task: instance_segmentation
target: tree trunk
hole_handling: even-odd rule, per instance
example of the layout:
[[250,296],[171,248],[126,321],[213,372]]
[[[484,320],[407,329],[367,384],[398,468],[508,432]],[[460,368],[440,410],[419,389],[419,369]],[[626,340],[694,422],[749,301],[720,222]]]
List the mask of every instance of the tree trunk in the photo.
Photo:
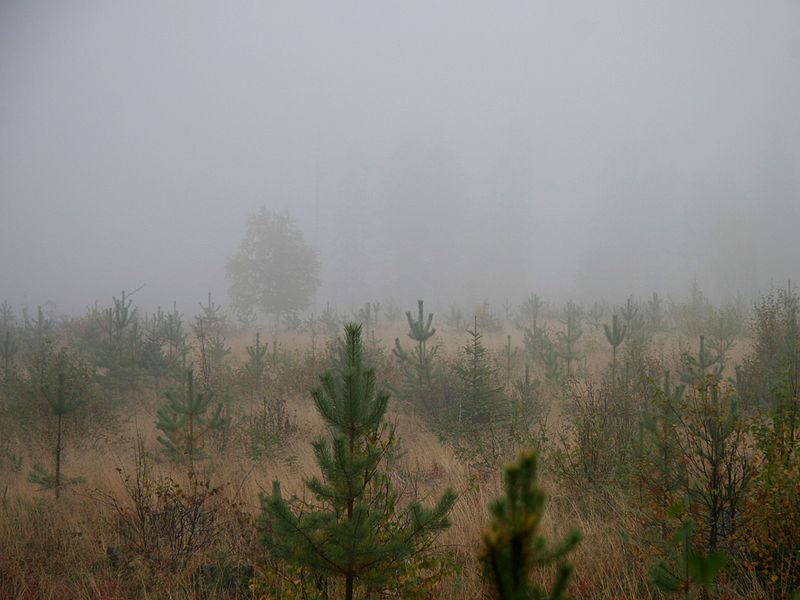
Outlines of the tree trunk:
[[60,495],[61,481],[61,470],[60,466],[61,460],[61,448],[62,426],[62,416],[59,412],[58,417],[57,435],[56,454],[55,484],[55,496],[57,501]]

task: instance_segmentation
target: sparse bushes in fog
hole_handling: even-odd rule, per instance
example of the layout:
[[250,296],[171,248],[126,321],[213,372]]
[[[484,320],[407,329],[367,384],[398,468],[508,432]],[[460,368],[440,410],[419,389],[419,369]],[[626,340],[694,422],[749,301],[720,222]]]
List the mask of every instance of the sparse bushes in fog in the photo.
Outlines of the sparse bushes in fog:
[[591,307],[586,312],[586,316],[590,324],[596,329],[600,328],[608,311],[608,306],[606,301],[594,301]]
[[448,312],[445,316],[445,322],[448,326],[453,328],[457,330],[461,330],[464,320],[463,314],[460,308],[456,304],[451,304]]
[[172,572],[186,567],[196,554],[207,551],[220,533],[220,517],[225,503],[221,497],[222,487],[212,486],[208,477],[193,469],[189,471],[185,482],[181,483],[173,477],[160,475],[154,471],[140,438],[135,449],[133,470],[117,468],[127,497],[121,499],[109,493],[96,492],[95,496],[101,503],[111,507],[113,516],[111,527],[119,542],[107,548],[113,566],[123,561],[134,565],[136,560],[146,560],[150,569],[166,569]]
[[573,489],[582,489],[586,487],[597,489],[620,485],[624,486],[629,477],[630,462],[635,438],[631,435],[637,428],[637,411],[633,394],[623,393],[619,385],[607,376],[601,379],[571,379],[565,385],[565,411],[562,428],[558,433],[555,447],[551,448],[549,464],[557,478]]
[[[19,322],[7,305],[0,306],[0,512],[10,507],[15,486],[33,494],[34,487],[25,482],[24,472],[32,471],[31,482],[63,491],[71,471],[88,474],[73,461],[74,449],[110,447],[121,418],[152,413],[160,387],[175,389],[162,404],[156,424],[161,439],[148,455],[141,444],[135,468],[123,469],[123,488],[116,498],[110,492],[96,492],[112,517],[99,537],[116,542],[109,560],[99,557],[87,570],[107,569],[130,595],[155,594],[159,584],[144,581],[160,570],[183,578],[199,562],[236,543],[221,530],[236,521],[242,545],[233,558],[257,565],[250,594],[344,597],[349,564],[353,590],[405,598],[476,597],[487,592],[480,582],[479,565],[470,558],[478,530],[453,534],[452,555],[427,551],[437,531],[442,530],[451,496],[444,496],[433,510],[404,507],[417,496],[446,482],[470,486],[454,519],[475,522],[483,515],[482,494],[496,485],[497,466],[521,448],[535,448],[552,478],[559,524],[577,513],[595,528],[586,530],[590,540],[610,541],[607,531],[623,531],[626,553],[598,559],[590,552],[575,588],[583,599],[619,594],[624,587],[593,571],[621,569],[629,597],[651,597],[646,566],[660,560],[649,583],[712,596],[718,550],[729,559],[721,584],[741,597],[787,598],[800,585],[800,301],[791,289],[778,290],[759,300],[752,323],[752,339],[742,337],[742,303],[714,308],[696,288],[688,303],[671,309],[667,330],[663,301],[629,299],[624,308],[630,319],[614,316],[599,302],[590,316],[598,327],[581,329],[578,307],[568,303],[561,322],[532,295],[512,317],[525,326],[519,353],[509,335],[489,346],[477,314],[468,331],[438,335],[422,302],[406,318],[412,345],[382,340],[390,330],[375,323],[379,306],[370,302],[361,309],[360,366],[353,362],[353,346],[341,338],[324,339],[342,318],[329,307],[327,324],[317,316],[283,340],[262,341],[260,333],[230,332],[218,304],[208,301],[196,321],[191,347],[182,315],[175,310],[142,316],[124,292],[110,307],[91,309],[84,317],[59,321],[40,308]],[[324,411],[344,410],[347,389],[377,410],[378,394],[368,394],[377,378],[398,391],[398,427],[409,428],[424,453],[437,444],[439,454],[409,461],[399,453],[392,427],[366,418],[350,453],[349,437],[324,415],[330,435],[313,446],[323,476],[308,481],[307,494],[287,498],[274,492],[263,500],[260,528],[269,554],[256,542],[251,518],[231,505],[224,487],[215,487],[199,468],[202,457],[224,455],[236,466],[209,461],[219,475],[264,468],[283,470],[308,458],[299,452],[297,434],[318,426],[299,399],[329,370],[317,392]],[[521,533],[494,509],[490,535],[498,553],[506,540],[530,534]],[[324,536],[352,543],[335,551],[336,566],[321,567]],[[515,464],[518,481],[529,478],[532,488],[514,484],[516,498],[538,488],[528,466]],[[147,461],[159,447],[172,459],[158,475]],[[366,520],[348,524],[348,496]],[[184,363],[194,366],[197,380],[178,382]],[[15,559],[0,551],[0,583]],[[731,357],[750,345],[744,362],[734,370]],[[297,541],[304,532],[318,535],[310,546]],[[464,570],[451,583],[445,576],[457,564]],[[406,532],[418,542],[404,546],[396,538]],[[70,499],[42,502],[61,511]],[[69,450],[51,466],[54,447]],[[360,558],[376,549],[375,566]],[[381,325],[390,322],[389,309],[381,311]],[[413,527],[430,516],[431,529]]]
[[656,292],[653,292],[651,298],[646,305],[645,313],[647,325],[653,333],[661,332],[665,326],[664,301]]
[[477,306],[474,312],[474,317],[477,321],[477,325],[481,330],[492,333],[502,331],[502,326],[501,321],[495,314],[488,300],[484,300],[481,304]]
[[335,334],[338,330],[342,322],[342,318],[330,304],[327,302],[325,308],[319,317],[319,322],[327,334]]

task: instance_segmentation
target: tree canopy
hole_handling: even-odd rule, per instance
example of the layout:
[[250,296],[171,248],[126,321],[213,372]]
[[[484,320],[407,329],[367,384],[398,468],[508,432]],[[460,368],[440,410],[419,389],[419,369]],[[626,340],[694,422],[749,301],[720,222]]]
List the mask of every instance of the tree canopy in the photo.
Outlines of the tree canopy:
[[277,321],[281,316],[308,308],[312,298],[320,283],[318,275],[320,266],[314,249],[305,243],[303,236],[288,211],[272,212],[262,207],[259,212],[248,217],[246,232],[238,251],[227,263],[226,276],[230,283],[229,294],[233,308],[241,318],[250,319],[258,312],[275,316]]

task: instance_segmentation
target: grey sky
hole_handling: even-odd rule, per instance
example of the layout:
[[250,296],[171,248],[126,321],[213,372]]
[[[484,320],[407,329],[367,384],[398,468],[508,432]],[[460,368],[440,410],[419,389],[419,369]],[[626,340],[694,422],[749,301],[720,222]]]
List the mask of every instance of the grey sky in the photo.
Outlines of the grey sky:
[[[798,275],[800,211],[800,2],[581,1],[555,2],[4,2],[0,11],[0,300],[35,305],[50,300],[69,313],[145,283],[136,300],[148,309],[174,301],[191,313],[209,289],[226,304],[225,259],[236,251],[248,215],[260,206],[289,209],[320,253],[324,282],[316,306],[330,300],[341,307],[392,295],[406,307],[420,296],[439,306],[509,298],[518,303],[530,290],[554,299],[608,297],[614,302],[632,293],[683,294],[694,277],[711,296],[754,291]],[[317,190],[319,201],[318,235],[314,235]]]

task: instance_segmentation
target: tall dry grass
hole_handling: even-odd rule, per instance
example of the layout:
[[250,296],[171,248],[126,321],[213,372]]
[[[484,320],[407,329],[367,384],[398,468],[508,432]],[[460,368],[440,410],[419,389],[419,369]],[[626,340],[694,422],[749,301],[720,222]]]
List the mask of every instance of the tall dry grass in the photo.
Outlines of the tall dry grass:
[[[132,505],[120,475],[134,470],[136,438],[151,452],[157,453],[155,422],[156,401],[145,402],[128,421],[117,443],[96,451],[65,451],[65,467],[69,473],[86,477],[86,483],[71,490],[57,503],[50,492],[40,492],[27,482],[24,473],[1,472],[0,539],[0,598],[24,599],[185,599],[197,597],[191,580],[194,566],[215,561],[222,550],[232,559],[263,567],[266,561],[251,526],[260,509],[259,494],[270,491],[272,480],[279,480],[286,493],[305,496],[304,480],[318,472],[309,441],[324,433],[324,426],[307,393],[288,398],[288,405],[297,433],[285,443],[280,458],[250,458],[233,442],[224,454],[216,453],[203,467],[214,486],[221,486],[223,496],[247,523],[226,523],[212,547],[203,548],[181,571],[167,572],[139,557],[126,557],[124,564],[115,564],[106,550],[122,543],[116,523],[117,513],[103,498],[114,497],[123,507]],[[403,497],[433,498],[448,486],[460,493],[451,515],[453,526],[437,541],[461,567],[447,578],[438,598],[464,600],[483,597],[485,591],[476,557],[488,515],[487,503],[501,492],[500,467],[492,472],[472,473],[419,417],[394,406],[387,419],[396,426],[403,452],[390,465],[392,481]],[[585,538],[571,557],[576,566],[571,590],[577,598],[657,598],[647,583],[647,570],[652,557],[636,541],[637,519],[623,494],[582,492],[562,487],[544,474],[541,483],[550,496],[543,522],[543,532],[557,539],[571,526],[578,526]],[[599,331],[587,327],[581,346],[587,357],[581,367],[588,371],[599,371],[611,360],[610,348]],[[443,327],[436,337],[445,352],[453,356],[466,341],[464,332]],[[377,334],[389,354],[395,336],[405,341],[406,326],[400,323],[388,324]],[[277,333],[279,344],[292,350],[307,350],[310,343],[306,335]],[[233,339],[234,360],[241,361],[255,334],[240,334]],[[507,338],[503,332],[485,336],[486,345],[499,357]],[[186,477],[181,467],[155,464],[157,476]],[[555,432],[561,425],[562,406],[553,405],[549,427]],[[522,349],[522,335],[511,328],[513,346]],[[661,340],[660,352],[671,352],[667,340]],[[270,335],[262,333],[262,341],[271,343]],[[325,339],[318,340],[318,348],[321,352]],[[48,460],[41,448],[39,458]]]

